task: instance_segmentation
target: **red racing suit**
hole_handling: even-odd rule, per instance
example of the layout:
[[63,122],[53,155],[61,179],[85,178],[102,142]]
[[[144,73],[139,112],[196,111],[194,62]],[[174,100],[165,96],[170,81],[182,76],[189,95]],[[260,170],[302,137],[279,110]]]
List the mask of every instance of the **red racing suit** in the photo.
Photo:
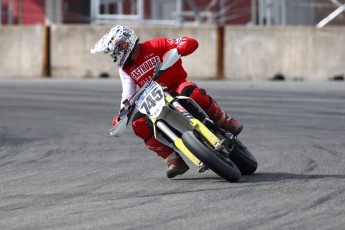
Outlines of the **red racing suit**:
[[[131,97],[134,93],[137,86],[141,87],[152,78],[154,70],[158,61],[162,61],[164,54],[175,47],[181,55],[184,56],[191,54],[198,48],[198,43],[195,39],[186,37],[180,38],[158,38],[141,43],[140,44],[140,54],[136,61],[131,61],[122,68],[120,70],[120,79],[121,77],[123,91],[122,96],[122,101]],[[181,59],[159,77],[158,82],[162,85],[167,87],[169,92],[174,95],[183,95],[188,96],[195,100],[207,113],[207,107],[212,107],[212,98],[206,94],[205,90],[198,88],[194,83],[186,81],[187,74],[182,65],[182,61]],[[150,126],[149,122],[143,114],[137,113],[133,119],[132,125],[134,133],[144,141],[148,148],[157,153],[157,155],[163,157],[164,159],[174,151],[172,149],[164,145],[154,138],[152,127]]]

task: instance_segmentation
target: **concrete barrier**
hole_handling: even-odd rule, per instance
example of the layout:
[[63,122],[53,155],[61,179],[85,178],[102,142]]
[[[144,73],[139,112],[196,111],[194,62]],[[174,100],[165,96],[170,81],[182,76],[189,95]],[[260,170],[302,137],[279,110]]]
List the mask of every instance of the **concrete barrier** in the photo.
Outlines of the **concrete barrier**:
[[236,80],[267,80],[278,74],[284,75],[287,80],[326,80],[331,78],[336,75],[345,75],[345,27],[334,28],[330,27],[318,30],[311,27],[244,27],[228,26],[225,30],[225,48],[224,57],[225,75],[227,79]]
[[[327,80],[337,75],[345,75],[345,27],[326,27],[319,30],[311,27],[254,27],[226,26],[224,32],[224,40],[222,41],[222,31],[215,26],[164,26],[142,25],[130,25],[137,33],[143,41],[157,37],[175,37],[188,36],[196,38],[199,42],[199,48],[191,55],[183,58],[184,65],[191,79],[218,79],[224,72],[224,78],[231,80],[267,80],[278,74],[284,75],[287,80]],[[0,77],[6,77],[35,78],[45,76],[50,73],[53,78],[97,78],[105,73],[111,77],[118,77],[118,69],[107,55],[101,54],[91,55],[90,49],[106,31],[114,25],[104,26],[78,25],[56,25],[47,30],[45,26],[0,26]],[[50,43],[50,49],[46,46]]]
[[16,77],[21,78],[37,78],[38,76],[42,76],[45,66],[44,59],[44,38],[45,32],[44,27],[38,25],[34,26],[0,26],[0,52],[1,56],[0,61],[0,78]]
[[[111,77],[118,77],[118,68],[112,62],[111,58],[101,53],[92,55],[90,52],[91,47],[114,25],[107,26],[67,25],[51,26],[51,56],[52,76],[57,78],[64,77],[74,77],[78,78],[89,77],[98,77],[102,74],[107,74]],[[197,38],[199,42],[199,49],[189,56],[183,58],[184,65],[190,78],[207,79],[213,79],[218,77],[217,60],[217,49],[215,48],[217,43],[217,30],[215,26],[203,26],[199,27],[193,26],[185,26],[181,27],[173,26],[132,25],[131,25],[128,26],[134,29],[142,41],[158,37],[169,37],[173,38],[187,36]]]
[[106,73],[110,76],[114,76],[117,74],[114,68],[115,67],[111,62],[110,58],[100,54],[98,57],[91,55],[90,50],[97,37],[99,36],[98,27],[94,27],[87,25],[58,25],[56,26],[51,26],[51,68],[51,75],[55,78],[86,78],[97,77],[102,73]]

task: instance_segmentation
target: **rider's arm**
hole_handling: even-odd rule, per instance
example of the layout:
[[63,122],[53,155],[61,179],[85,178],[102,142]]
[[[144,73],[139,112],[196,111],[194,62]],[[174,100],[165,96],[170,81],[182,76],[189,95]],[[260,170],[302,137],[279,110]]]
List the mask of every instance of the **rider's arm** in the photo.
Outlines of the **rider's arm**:
[[198,47],[198,43],[195,39],[187,37],[180,37],[182,38],[166,39],[168,48],[169,49],[177,48],[177,50],[182,56],[186,56],[194,52]]
[[120,68],[119,71],[119,73],[122,85],[122,95],[120,108],[122,109],[124,106],[122,103],[124,100],[129,99],[132,97],[136,90],[136,84],[134,80],[126,73],[124,72],[122,68]]

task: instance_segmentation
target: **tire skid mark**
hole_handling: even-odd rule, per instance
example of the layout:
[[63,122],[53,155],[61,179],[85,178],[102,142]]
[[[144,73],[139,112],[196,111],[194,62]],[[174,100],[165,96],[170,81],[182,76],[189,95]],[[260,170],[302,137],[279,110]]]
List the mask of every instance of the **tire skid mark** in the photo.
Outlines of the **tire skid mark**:
[[331,150],[323,146],[315,144],[313,144],[313,148],[314,146],[315,148],[324,152],[328,152],[329,153],[333,156],[334,156],[339,159],[341,159],[343,154],[342,153],[335,150]]
[[308,160],[308,161],[306,165],[306,167],[304,171],[306,172],[310,172],[314,170],[318,167],[318,165],[316,161],[312,159]]
[[337,190],[326,195],[324,195],[319,198],[313,202],[313,203],[302,209],[304,211],[308,211],[306,210],[317,208],[315,207],[321,208],[319,207],[331,200],[332,201],[334,201],[336,197],[344,197],[345,189],[339,189],[341,190]]

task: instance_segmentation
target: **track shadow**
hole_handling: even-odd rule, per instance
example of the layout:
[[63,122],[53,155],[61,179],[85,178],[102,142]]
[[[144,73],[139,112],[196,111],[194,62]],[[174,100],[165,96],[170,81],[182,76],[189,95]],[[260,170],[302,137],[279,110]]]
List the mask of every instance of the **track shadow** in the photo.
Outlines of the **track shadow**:
[[223,181],[224,179],[220,177],[214,176],[210,176],[212,177],[191,177],[185,178],[187,177],[183,178],[173,178],[173,180],[182,181],[194,181],[201,180],[199,181],[210,180],[214,180]]
[[303,180],[322,179],[326,178],[341,179],[345,179],[345,175],[332,175],[328,174],[324,175],[320,174],[298,174],[279,172],[268,172],[264,173],[256,173],[252,175],[243,175],[241,178],[240,183],[246,183],[267,182],[275,182],[285,180]]
[[[274,182],[286,180],[303,180],[322,179],[326,178],[341,179],[345,179],[345,175],[335,175],[307,174],[298,174],[279,172],[267,172],[263,173],[255,173],[252,175],[242,175],[240,181],[235,183],[247,183],[268,182]],[[181,181],[201,181],[212,180],[222,182],[229,182],[218,176],[211,176],[209,177],[191,177],[179,178],[175,178],[172,180]]]

